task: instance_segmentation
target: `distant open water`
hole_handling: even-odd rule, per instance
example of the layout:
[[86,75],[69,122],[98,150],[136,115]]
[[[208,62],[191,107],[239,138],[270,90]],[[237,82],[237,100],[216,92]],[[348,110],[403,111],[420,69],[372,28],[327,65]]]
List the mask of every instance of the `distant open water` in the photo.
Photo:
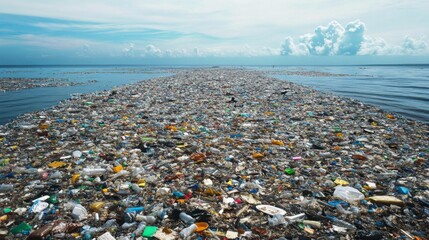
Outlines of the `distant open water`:
[[[366,103],[376,105],[387,111],[400,114],[408,118],[429,123],[429,65],[398,65],[396,66],[326,66],[302,67],[297,66],[291,67],[256,67],[258,70],[277,71],[314,71],[341,74],[350,74],[350,76],[337,76],[315,77],[294,75],[274,74],[274,77],[312,87],[318,90],[356,99]],[[54,87],[27,89],[7,92],[0,92],[0,124],[4,124],[25,113],[45,109],[56,105],[62,100],[69,98],[74,93],[87,93],[111,89],[117,86],[134,83],[141,80],[170,75],[166,73],[159,73],[163,69],[141,66],[70,66],[54,67],[50,66],[38,67],[0,67],[0,77],[55,78],[65,78],[73,82],[84,82],[84,85],[65,87]],[[88,83],[91,79],[98,81]],[[253,70],[255,67],[247,67]]]
[[[85,84],[81,85],[60,87],[47,87],[17,90],[18,91],[0,92],[0,124],[4,124],[25,113],[49,108],[57,105],[60,101],[71,97],[71,94],[80,93],[89,93],[98,91],[109,90],[116,87],[137,82],[141,80],[171,75],[172,74],[162,73],[163,69],[147,67],[99,66],[81,66],[73,67],[69,66],[57,67],[48,66],[44,67],[0,67],[0,77],[27,78],[65,78],[72,82],[79,82]],[[87,82],[95,80],[97,82]]]
[[411,119],[417,120],[422,122],[429,123],[429,65],[390,65],[385,66],[359,66],[299,67],[265,68],[265,70],[306,71],[312,71],[325,72],[339,74],[348,74],[351,76],[318,76],[314,77],[306,76],[278,74],[272,75],[276,78],[289,81],[314,88],[314,89],[356,99],[362,102],[375,105],[389,112],[397,113]]

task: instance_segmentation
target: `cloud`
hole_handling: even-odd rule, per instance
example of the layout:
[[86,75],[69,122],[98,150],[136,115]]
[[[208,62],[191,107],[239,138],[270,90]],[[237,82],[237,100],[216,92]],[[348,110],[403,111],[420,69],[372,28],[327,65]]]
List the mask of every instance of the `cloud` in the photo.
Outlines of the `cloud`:
[[128,46],[124,47],[122,50],[125,54],[129,55],[132,54],[133,51],[135,47],[135,44],[133,43],[129,43]]
[[163,53],[163,51],[162,50],[158,48],[153,45],[147,45],[143,50],[142,57],[162,57]]
[[426,50],[428,45],[427,42],[422,39],[414,39],[410,37],[407,36],[404,40],[403,44],[402,45],[403,51],[407,54],[417,54]]
[[420,55],[427,54],[427,42],[423,39],[416,39],[406,36],[402,45],[398,46],[394,45],[389,45],[384,39],[372,37],[366,35],[366,27],[364,23],[358,20],[349,23],[344,27],[336,21],[332,21],[326,26],[318,26],[313,33],[305,34],[299,37],[296,44],[291,36],[286,37],[281,46],[281,55],[317,55],[322,56],[345,55]]

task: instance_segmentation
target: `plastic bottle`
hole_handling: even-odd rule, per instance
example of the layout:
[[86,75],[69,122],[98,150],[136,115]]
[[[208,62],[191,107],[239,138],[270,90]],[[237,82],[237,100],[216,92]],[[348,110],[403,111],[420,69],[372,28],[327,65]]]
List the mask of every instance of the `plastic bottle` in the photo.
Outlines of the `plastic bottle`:
[[125,210],[126,213],[138,212],[142,212],[144,209],[144,207],[140,206],[136,206],[138,207],[130,207],[126,209]]
[[137,223],[138,222],[134,222],[132,223],[123,223],[121,227],[123,229],[127,229],[132,227],[136,225]]
[[197,225],[193,224],[188,227],[182,230],[179,235],[180,235],[181,238],[184,239],[188,238],[191,234],[197,230]]
[[273,227],[274,226],[276,226],[282,224],[286,224],[286,225],[288,224],[283,216],[284,215],[279,214],[275,214],[271,219],[269,216],[268,221],[269,225]]
[[300,222],[304,220],[306,215],[304,214],[306,213],[302,213],[292,216],[287,216],[286,219],[289,224],[292,223],[296,222]]
[[180,219],[184,222],[189,225],[194,223],[195,221],[195,219],[187,214],[183,212],[182,211],[179,215]]
[[134,183],[130,185],[130,188],[137,193],[139,193],[143,190],[137,185],[139,184]]
[[333,226],[334,225],[348,229],[352,230],[356,230],[356,227],[352,224],[343,220],[341,220],[335,217],[332,216],[328,218],[333,222]]
[[12,191],[14,187],[13,184],[1,184],[0,187],[0,192],[7,192]]
[[84,168],[82,173],[83,175],[92,176],[98,176],[103,175],[106,171],[106,169],[102,168]]
[[152,216],[136,215],[135,219],[138,221],[140,221],[144,222],[148,224],[152,224],[156,222],[156,217]]
[[351,214],[352,214],[352,212],[345,209],[340,205],[342,204],[338,204],[336,207],[337,211],[342,214],[348,214],[346,215]]
[[136,236],[140,236],[143,232],[146,226],[146,222],[141,222],[138,226],[133,232],[134,235]]

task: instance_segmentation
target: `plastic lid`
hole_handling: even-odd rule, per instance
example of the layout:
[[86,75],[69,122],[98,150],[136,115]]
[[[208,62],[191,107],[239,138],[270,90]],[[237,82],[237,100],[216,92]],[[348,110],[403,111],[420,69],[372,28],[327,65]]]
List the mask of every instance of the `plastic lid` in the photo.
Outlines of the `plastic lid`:
[[196,232],[200,232],[206,230],[208,227],[209,226],[208,223],[204,222],[198,222],[194,224],[197,226]]

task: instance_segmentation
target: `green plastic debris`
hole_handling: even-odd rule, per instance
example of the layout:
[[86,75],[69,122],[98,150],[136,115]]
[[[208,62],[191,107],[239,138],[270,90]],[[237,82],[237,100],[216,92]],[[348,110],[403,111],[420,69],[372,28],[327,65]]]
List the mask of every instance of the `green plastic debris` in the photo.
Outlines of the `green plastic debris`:
[[3,214],[4,212],[6,214],[11,212],[13,210],[10,208],[4,208],[3,210]]
[[47,201],[50,203],[54,204],[58,204],[59,203],[58,199],[56,195],[51,195],[49,199]]
[[288,175],[294,175],[295,174],[295,170],[291,168],[287,168],[286,170],[285,168],[285,173]]
[[12,234],[25,233],[29,233],[31,231],[32,227],[28,224],[24,222],[23,222],[18,225],[12,228],[11,231]]
[[340,127],[336,126],[335,126],[331,129],[333,129],[335,133],[341,133],[342,131]]
[[155,141],[154,138],[146,137],[142,137],[141,140],[143,142],[151,142]]
[[148,238],[152,237],[157,231],[159,229],[155,226],[147,226],[144,230],[143,234],[141,235],[144,237]]

